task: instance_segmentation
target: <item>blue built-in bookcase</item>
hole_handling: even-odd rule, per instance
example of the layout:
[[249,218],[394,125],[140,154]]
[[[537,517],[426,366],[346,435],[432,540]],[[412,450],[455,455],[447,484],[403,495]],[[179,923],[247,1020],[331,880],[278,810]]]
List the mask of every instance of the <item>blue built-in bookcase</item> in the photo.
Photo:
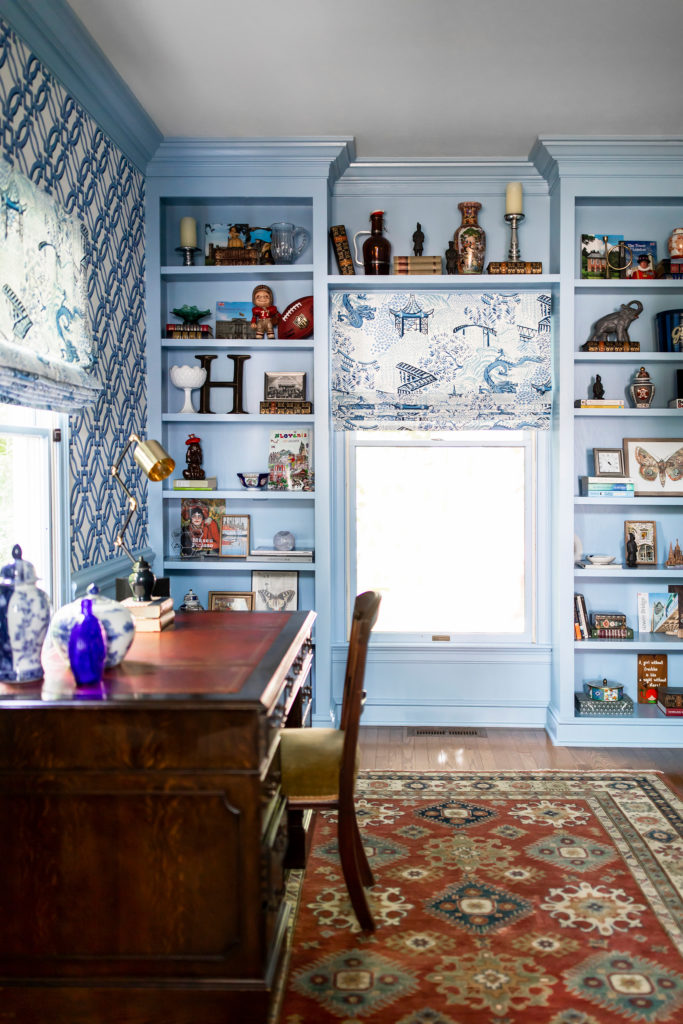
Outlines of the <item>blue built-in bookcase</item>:
[[[266,544],[277,528],[289,528],[316,551],[314,562],[297,565],[300,604],[317,609],[315,724],[333,721],[339,710],[348,625],[343,477],[336,469],[343,445],[334,439],[329,420],[328,293],[350,281],[339,277],[327,236],[330,224],[345,224],[349,236],[367,227],[370,210],[383,208],[394,253],[409,252],[417,220],[427,235],[426,252],[442,254],[459,222],[458,201],[479,200],[489,259],[505,259],[510,236],[503,218],[506,182],[523,181],[526,217],[519,233],[523,258],[543,261],[543,274],[533,279],[486,279],[486,286],[506,290],[542,285],[552,297],[553,407],[551,430],[538,446],[535,635],[526,644],[410,646],[373,642],[368,660],[366,724],[544,726],[557,744],[683,747],[683,725],[642,704],[629,719],[576,717],[573,697],[584,681],[606,678],[620,683],[635,701],[638,652],[666,651],[671,684],[683,685],[683,639],[642,635],[627,644],[577,641],[573,629],[573,594],[583,591],[589,610],[623,610],[634,624],[638,591],[664,589],[683,574],[662,567],[583,574],[574,564],[574,537],[578,536],[585,551],[610,551],[623,561],[623,520],[636,517],[656,520],[661,551],[679,537],[682,503],[676,498],[635,498],[628,505],[583,498],[578,478],[592,473],[592,447],[619,448],[626,437],[673,438],[681,436],[680,413],[667,407],[681,353],[658,353],[653,324],[657,311],[683,307],[681,281],[582,281],[577,244],[582,231],[656,240],[662,256],[670,230],[683,224],[683,138],[541,137],[526,160],[357,161],[352,139],[163,139],[88,39],[62,0],[37,13],[16,0],[0,2],[0,102],[5,103],[3,154],[80,209],[103,246],[102,268],[93,277],[93,308],[102,331],[100,357],[112,385],[95,412],[72,423],[74,575],[115,573],[111,543],[118,521],[96,517],[108,499],[103,473],[131,428],[163,440],[182,465],[186,435],[196,429],[202,437],[205,466],[232,512],[249,514],[255,543]],[[212,374],[219,381],[231,377],[230,354],[247,353],[246,414],[231,415],[227,395],[213,398],[214,417],[181,414],[181,395],[169,382],[170,365],[195,362],[196,345],[163,337],[169,310],[185,303],[213,308],[217,299],[250,301],[253,286],[263,279],[275,290],[279,308],[301,295],[314,294],[314,337],[298,342],[240,346],[215,338],[201,349],[217,355]],[[258,469],[270,423],[257,415],[264,370],[268,369],[303,369],[309,382],[312,414],[288,419],[290,427],[314,430],[315,492],[248,496],[236,486],[236,471]],[[176,249],[181,216],[205,221],[264,223],[288,219],[311,232],[311,246],[294,265],[269,267],[182,267]],[[141,492],[142,511],[132,543],[155,554],[155,569],[168,575],[177,604],[191,585],[205,603],[210,590],[249,590],[251,565],[183,564],[175,549],[180,498],[166,485]],[[580,352],[593,320],[635,296],[645,308],[630,336],[642,342],[637,358]],[[654,408],[595,413],[574,409],[574,399],[585,395],[596,372],[623,396],[641,358],[658,383]],[[355,276],[354,288],[391,288],[392,280]],[[473,288],[473,281],[442,277],[437,287]],[[146,263],[146,306],[141,307],[143,255]],[[412,278],[421,289],[435,287],[434,279]],[[112,251],[127,253],[126,274]]]

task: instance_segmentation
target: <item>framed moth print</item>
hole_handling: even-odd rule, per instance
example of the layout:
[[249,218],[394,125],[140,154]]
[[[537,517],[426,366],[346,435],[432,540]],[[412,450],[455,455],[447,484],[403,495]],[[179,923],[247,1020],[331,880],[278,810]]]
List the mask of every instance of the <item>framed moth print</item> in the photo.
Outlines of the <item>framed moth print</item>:
[[625,547],[628,543],[630,534],[633,534],[636,545],[636,565],[657,566],[656,521],[640,521],[626,520],[624,524],[624,533]]
[[252,611],[254,604],[254,596],[253,592],[218,592],[210,591],[208,595],[208,611]]
[[597,477],[624,477],[624,456],[623,449],[593,448],[594,468],[594,475]]
[[220,557],[237,558],[244,558],[249,552],[250,528],[250,515],[243,515],[226,514],[222,515]]
[[634,496],[661,497],[683,496],[683,438],[623,438],[624,459],[626,475],[634,479]]
[[293,611],[297,609],[298,603],[298,573],[285,571],[264,571],[256,570],[252,572],[251,586],[255,596],[254,611]]

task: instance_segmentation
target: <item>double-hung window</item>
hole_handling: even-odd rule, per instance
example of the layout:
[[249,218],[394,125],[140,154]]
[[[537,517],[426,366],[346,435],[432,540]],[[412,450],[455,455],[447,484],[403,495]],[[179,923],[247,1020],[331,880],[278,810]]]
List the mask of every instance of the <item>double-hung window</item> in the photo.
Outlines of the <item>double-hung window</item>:
[[347,516],[347,575],[350,595],[372,588],[382,592],[381,613],[373,634],[388,641],[422,643],[436,641],[487,643],[533,643],[537,635],[536,588],[539,539],[536,515],[538,482],[543,478],[545,443],[535,431],[487,431],[469,432],[358,432],[346,434]]
[[66,456],[68,416],[6,404],[0,404],[0,565],[10,561],[14,544],[21,545],[23,557],[35,565],[40,587],[46,591],[54,607],[69,599],[68,582],[69,523],[66,496],[68,492],[68,469]]

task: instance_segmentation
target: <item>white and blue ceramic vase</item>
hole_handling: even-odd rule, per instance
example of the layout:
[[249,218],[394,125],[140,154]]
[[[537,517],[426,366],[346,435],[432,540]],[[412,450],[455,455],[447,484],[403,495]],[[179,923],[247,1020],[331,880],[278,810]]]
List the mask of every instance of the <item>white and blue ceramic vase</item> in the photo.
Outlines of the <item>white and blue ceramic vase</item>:
[[[98,587],[91,583],[87,589],[87,597],[91,601],[93,613],[104,627],[106,640],[106,653],[105,668],[112,668],[121,663],[131,646],[135,635],[134,619],[128,609],[119,602],[100,594]],[[53,617],[50,627],[51,639],[65,660],[69,660],[68,648],[71,631],[82,612],[81,599],[77,599],[58,610]]]
[[15,568],[14,563],[9,563],[0,569],[0,680],[7,681],[14,681],[15,677],[7,620],[8,605],[14,591],[14,578]]
[[68,650],[69,660],[74,677],[77,686],[95,685],[101,682],[106,658],[106,635],[103,625],[93,612],[92,601],[87,598],[81,600],[81,614],[70,631]]
[[[42,646],[48,629],[50,618],[50,606],[47,594],[36,586],[36,574],[33,564],[23,559],[21,546],[15,545],[12,551],[14,566],[6,566],[2,571],[3,581],[2,591],[3,603],[2,616],[4,620],[0,625],[0,636],[3,640],[2,663],[3,679],[16,682],[30,682],[42,679],[44,674],[41,659]],[[12,593],[7,597],[9,588]]]

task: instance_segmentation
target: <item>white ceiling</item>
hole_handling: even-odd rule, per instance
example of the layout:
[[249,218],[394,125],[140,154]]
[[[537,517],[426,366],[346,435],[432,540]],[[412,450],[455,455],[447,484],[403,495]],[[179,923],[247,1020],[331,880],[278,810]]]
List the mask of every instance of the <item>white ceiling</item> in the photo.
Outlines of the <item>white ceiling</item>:
[[683,2],[677,0],[312,0],[68,0],[71,7],[165,136],[230,137],[355,135],[359,158],[392,157],[526,157],[537,134],[631,135],[680,135],[683,129]]

